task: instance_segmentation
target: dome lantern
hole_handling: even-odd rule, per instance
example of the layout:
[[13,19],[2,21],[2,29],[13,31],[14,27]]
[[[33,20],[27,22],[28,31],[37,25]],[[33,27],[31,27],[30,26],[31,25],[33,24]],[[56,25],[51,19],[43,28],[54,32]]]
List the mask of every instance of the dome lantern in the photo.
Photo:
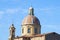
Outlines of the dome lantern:
[[29,9],[29,15],[34,15],[34,10],[31,6]]

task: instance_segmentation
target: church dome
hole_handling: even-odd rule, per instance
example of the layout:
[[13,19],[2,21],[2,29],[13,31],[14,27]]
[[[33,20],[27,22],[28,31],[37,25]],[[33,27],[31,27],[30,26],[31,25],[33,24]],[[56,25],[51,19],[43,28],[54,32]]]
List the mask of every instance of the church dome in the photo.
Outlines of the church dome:
[[37,17],[36,17],[32,15],[29,15],[25,17],[22,23],[22,25],[27,24],[35,24],[39,25],[40,23]]
[[35,24],[40,25],[40,23],[37,17],[34,16],[34,10],[31,6],[29,9],[29,15],[25,17],[22,23],[22,25],[29,24]]

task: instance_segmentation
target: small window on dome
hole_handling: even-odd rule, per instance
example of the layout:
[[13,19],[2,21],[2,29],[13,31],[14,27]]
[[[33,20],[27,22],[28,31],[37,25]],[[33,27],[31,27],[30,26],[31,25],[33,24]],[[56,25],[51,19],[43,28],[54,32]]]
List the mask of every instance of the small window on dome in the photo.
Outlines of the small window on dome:
[[37,28],[35,28],[34,31],[37,35]]
[[28,33],[32,32],[31,31],[29,27],[28,29]]
[[22,30],[22,33],[24,33],[24,27]]

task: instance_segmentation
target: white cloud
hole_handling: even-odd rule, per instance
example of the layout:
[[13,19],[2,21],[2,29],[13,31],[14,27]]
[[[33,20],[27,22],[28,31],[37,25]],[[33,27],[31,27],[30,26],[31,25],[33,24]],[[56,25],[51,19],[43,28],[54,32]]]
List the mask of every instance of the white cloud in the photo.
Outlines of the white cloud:
[[59,33],[60,27],[60,25],[42,25],[42,33],[52,32],[56,32]]
[[18,0],[0,0],[2,2],[14,1],[15,2],[20,1]]
[[60,25],[42,25],[44,29],[46,27],[47,28],[55,30],[59,30],[60,29]]
[[18,9],[8,9],[4,12],[6,13],[10,13],[11,14],[15,13],[19,11]]
[[4,11],[0,11],[0,14],[4,14]]
[[0,11],[0,19],[1,19],[4,13],[4,11]]
[[38,13],[42,12],[48,14],[50,14],[52,9],[50,8],[35,8],[35,9]]
[[0,20],[2,18],[4,14],[11,14],[22,13],[27,13],[27,9],[20,8],[16,8],[12,9],[14,8],[8,8],[10,9],[5,9],[2,11],[0,11]]
[[[60,10],[60,7],[50,7],[48,8],[35,8],[36,13],[43,13],[45,15],[49,16],[53,16],[57,11],[57,10]],[[60,11],[58,11],[59,13]]]
[[20,8],[16,8],[12,9],[14,8],[10,8],[8,9],[4,9],[4,11],[0,11],[0,14],[7,14],[5,13],[9,14],[20,13],[21,12],[22,13],[26,13],[27,11],[27,9]]
[[2,16],[0,13],[0,18],[1,20]]
[[17,8],[13,9],[7,9],[6,8],[5,13],[11,14],[20,13],[26,13],[27,11],[27,9],[20,8]]

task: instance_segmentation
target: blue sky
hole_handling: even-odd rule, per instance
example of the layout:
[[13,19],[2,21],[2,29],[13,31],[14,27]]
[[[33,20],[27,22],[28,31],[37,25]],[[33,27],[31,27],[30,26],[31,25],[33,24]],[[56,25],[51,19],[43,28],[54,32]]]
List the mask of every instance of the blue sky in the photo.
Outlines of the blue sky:
[[9,28],[12,23],[14,23],[14,25],[16,29],[16,37],[17,35],[20,36],[21,34],[21,27],[22,21],[24,18],[24,17],[28,15],[28,9],[32,4],[32,6],[34,9],[34,13],[36,17],[40,20],[41,28],[41,33],[55,32],[59,34],[60,34],[60,0],[0,0],[0,40],[8,40],[9,34]]

